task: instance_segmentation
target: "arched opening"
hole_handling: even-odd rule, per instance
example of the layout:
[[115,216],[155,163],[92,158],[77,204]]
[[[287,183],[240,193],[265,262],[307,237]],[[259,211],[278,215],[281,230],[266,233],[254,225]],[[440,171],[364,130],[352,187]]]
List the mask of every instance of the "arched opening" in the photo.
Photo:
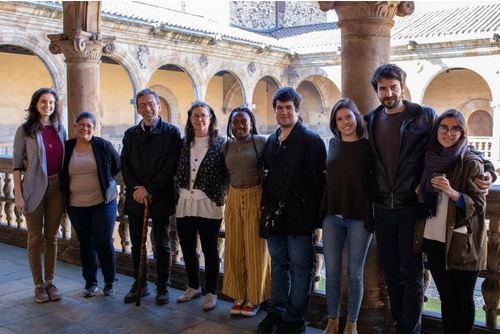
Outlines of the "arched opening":
[[193,86],[193,80],[184,69],[174,64],[165,64],[156,70],[151,77],[147,85],[147,87],[156,91],[164,101],[165,105],[162,104],[162,109],[165,108],[163,116],[166,120],[179,127],[182,132],[187,118],[186,110],[188,110],[191,104],[195,99],[195,94]]
[[486,111],[482,110],[475,110],[469,117],[467,121],[468,131],[468,135],[471,136],[489,137],[492,136],[493,124],[493,120],[491,114]]
[[269,76],[265,76],[258,81],[253,92],[252,101],[254,109],[253,111],[256,118],[257,126],[259,133],[266,134],[272,133],[276,128],[276,122],[273,111],[272,102],[272,97],[274,93],[279,87],[277,81],[273,78]]
[[226,133],[228,115],[232,109],[243,104],[243,92],[242,87],[237,77],[233,73],[226,71],[219,71],[212,77],[208,83],[205,97],[206,101],[214,110],[218,119],[219,127],[221,133]]
[[42,87],[49,87],[54,88],[54,83],[52,77],[44,63],[34,52],[23,47],[12,45],[0,45],[0,78],[0,89],[3,98],[0,101],[0,118],[2,122],[0,129],[0,143],[1,153],[6,153],[12,147],[12,143],[17,127],[24,122],[26,114],[25,110],[29,105],[31,97],[34,91]]
[[126,69],[117,61],[107,56],[102,56],[101,60],[100,73],[101,107],[100,105],[101,135],[113,142],[120,142],[126,129],[135,123],[135,109],[133,96],[134,94],[133,87]]
[[163,121],[170,122],[171,120],[171,110],[170,106],[168,102],[164,97],[160,96],[160,104],[161,108],[159,114]]
[[465,112],[462,107],[470,100],[485,99],[491,102],[492,98],[491,91],[486,81],[480,75],[473,71],[465,68],[449,68],[435,76],[429,83],[425,89],[423,97],[423,104],[434,107],[438,114],[450,108],[454,108],[459,110]]

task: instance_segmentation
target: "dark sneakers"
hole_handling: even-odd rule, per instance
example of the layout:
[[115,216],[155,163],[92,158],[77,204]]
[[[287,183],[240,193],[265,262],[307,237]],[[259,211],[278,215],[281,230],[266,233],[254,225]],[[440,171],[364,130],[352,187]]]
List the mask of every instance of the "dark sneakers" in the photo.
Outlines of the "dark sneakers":
[[[132,303],[136,302],[137,296],[136,291],[137,293],[137,283],[135,282],[132,286],[130,290],[126,295],[124,299],[124,303]],[[143,286],[141,290],[141,297],[148,296],[150,293],[148,285],[147,284]]]
[[300,334],[305,333],[305,323],[302,319],[298,321],[283,321],[278,331],[278,333],[283,334]]
[[259,334],[265,334],[272,333],[281,325],[282,321],[281,317],[271,312],[268,312],[266,316],[258,325],[257,329]]
[[156,304],[161,305],[167,304],[169,301],[169,296],[168,289],[166,285],[157,285],[156,292]]

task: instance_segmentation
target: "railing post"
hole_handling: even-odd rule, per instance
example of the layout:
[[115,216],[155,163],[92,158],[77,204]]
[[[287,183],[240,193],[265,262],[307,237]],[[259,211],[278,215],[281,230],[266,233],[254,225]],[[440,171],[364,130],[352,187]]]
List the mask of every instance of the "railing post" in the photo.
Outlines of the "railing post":
[[[485,305],[483,307],[486,314],[486,326],[492,328],[496,328],[497,324],[497,315],[499,314],[500,300],[500,280],[498,279],[498,275],[492,275],[500,273],[500,186],[493,186],[488,196],[486,217],[489,218],[488,240],[487,249],[487,271],[486,276],[482,284],[481,288]],[[487,274],[492,274],[491,276]]]

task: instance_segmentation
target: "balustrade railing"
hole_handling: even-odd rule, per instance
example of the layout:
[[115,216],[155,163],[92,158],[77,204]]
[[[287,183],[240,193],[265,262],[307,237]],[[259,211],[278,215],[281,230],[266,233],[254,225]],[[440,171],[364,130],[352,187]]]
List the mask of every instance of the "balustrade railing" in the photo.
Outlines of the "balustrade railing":
[[472,136],[468,136],[468,138],[469,144],[473,145],[477,150],[483,152],[484,156],[488,159],[491,159],[492,153],[491,151],[492,147],[493,137],[486,137]]
[[[495,329],[497,325],[497,317],[500,313],[500,190],[500,186],[493,186],[487,198],[487,217],[489,221],[487,270],[481,272],[480,276],[484,278],[482,285],[482,294],[484,302],[483,308],[486,314],[486,326]],[[14,189],[12,173],[12,158],[5,156],[0,156],[0,240],[9,240],[8,236],[1,236],[14,230],[22,230],[26,228],[24,218],[16,213],[14,207]],[[124,208],[125,192],[121,175],[117,179],[119,186],[117,222],[114,235],[117,254],[121,254],[130,257],[130,243],[127,219],[123,212]],[[76,239],[72,232],[68,217],[64,216],[61,223],[60,238],[69,241]],[[323,253],[321,243],[315,245],[315,252],[319,254]],[[150,239],[148,238],[149,249],[148,254],[152,256]],[[174,263],[179,266],[178,257],[174,257]],[[172,252],[178,250],[178,246],[173,245]],[[220,237],[224,238],[224,232],[221,232]],[[170,237],[175,240],[175,234]]]

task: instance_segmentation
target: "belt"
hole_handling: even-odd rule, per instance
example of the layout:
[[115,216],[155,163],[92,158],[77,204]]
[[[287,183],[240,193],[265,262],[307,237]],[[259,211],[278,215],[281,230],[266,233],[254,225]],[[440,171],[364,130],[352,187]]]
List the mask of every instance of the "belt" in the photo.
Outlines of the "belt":
[[48,176],[48,181],[51,182],[55,182],[59,180],[59,173],[58,173]]
[[252,184],[236,185],[231,185],[231,187],[238,189],[246,189],[254,187],[260,184],[260,182],[259,182]]

